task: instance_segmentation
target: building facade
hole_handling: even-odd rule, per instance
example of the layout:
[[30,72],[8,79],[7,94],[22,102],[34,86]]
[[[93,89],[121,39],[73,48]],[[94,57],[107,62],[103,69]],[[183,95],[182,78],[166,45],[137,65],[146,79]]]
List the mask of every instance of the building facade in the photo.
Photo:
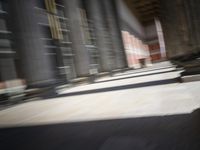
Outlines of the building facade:
[[72,79],[80,77],[88,76],[93,72],[108,72],[117,69],[122,69],[126,67],[125,57],[122,43],[119,38],[120,30],[117,25],[115,9],[113,3],[115,1],[102,1],[100,2],[96,0],[73,0],[69,1],[63,0],[17,0],[7,1],[1,0],[1,37],[0,68],[1,70],[0,77],[2,81],[15,79],[17,78],[24,79],[29,86],[37,87],[38,86],[45,86],[50,84],[54,84],[58,82],[66,82]]
[[16,79],[22,79],[30,87],[43,87],[60,83],[64,84],[77,78],[91,76],[89,75],[105,72],[111,72],[117,70],[122,70],[127,67],[132,68],[140,68],[140,59],[145,59],[145,61],[151,61],[148,46],[145,42],[145,34],[142,25],[139,25],[139,33],[131,32],[138,29],[128,21],[123,19],[123,12],[127,13],[129,8],[121,8],[122,0],[69,0],[13,0],[11,1],[1,0],[0,23],[0,80],[4,81]]

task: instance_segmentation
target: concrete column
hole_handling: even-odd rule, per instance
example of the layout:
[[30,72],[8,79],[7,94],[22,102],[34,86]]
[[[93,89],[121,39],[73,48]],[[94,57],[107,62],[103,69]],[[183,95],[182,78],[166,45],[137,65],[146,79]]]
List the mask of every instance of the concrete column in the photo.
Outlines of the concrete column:
[[161,0],[161,8],[163,13],[161,19],[163,20],[161,20],[163,27],[163,31],[166,45],[166,49],[168,57],[170,58],[177,57],[190,54],[196,51],[194,47],[197,47],[198,43],[199,35],[199,1],[197,0],[190,0],[192,1],[184,0],[177,0],[171,1]]
[[116,10],[115,0],[102,0],[105,13],[106,17],[106,19],[109,29],[111,40],[113,45],[112,45],[114,57],[115,57],[115,69],[121,69],[127,66],[126,60],[125,53],[122,40],[121,33],[119,26]]
[[199,29],[200,25],[200,1],[196,0],[192,0],[188,1],[189,0],[184,0],[185,11],[186,15],[186,21],[187,19],[189,33],[190,43],[193,47],[193,51],[195,52],[199,52],[200,50],[200,27]]
[[166,58],[166,54],[165,45],[163,33],[161,24],[159,19],[157,18],[155,18],[154,22],[155,20],[155,24],[157,32],[158,39],[160,47],[160,51],[162,59],[165,59]]
[[28,85],[33,86],[41,86],[48,85],[54,83],[54,77],[53,75],[50,61],[47,55],[45,55],[45,51],[44,46],[40,38],[41,37],[37,20],[37,16],[35,12],[34,5],[35,7],[35,1],[33,0],[11,0],[13,1],[8,1],[9,13],[11,29],[13,33],[14,43],[14,47],[16,48],[19,59],[21,69],[23,78],[27,81]]
[[[0,45],[0,80],[3,81],[15,79],[17,78],[17,75],[15,65],[15,50],[13,50],[12,45],[12,38],[11,40],[12,35],[9,33],[10,31],[8,23],[8,17],[6,13],[5,16],[1,18],[0,19],[0,30],[8,32],[6,36],[5,34],[4,37],[1,32]],[[6,11],[8,14],[7,10],[7,7],[6,2],[2,2],[1,0],[0,5],[0,9]],[[11,53],[8,53],[9,52]]]
[[0,58],[0,80],[4,81],[11,80],[17,78],[16,72],[15,70],[15,66],[13,58],[3,58],[5,59]]
[[94,30],[96,37],[97,46],[100,56],[100,71],[104,72],[111,71],[112,69],[112,52],[111,54],[112,47],[108,36],[108,29],[106,25],[106,22],[105,17],[103,13],[103,9],[102,2],[98,0],[87,0],[85,5],[86,7],[89,19],[93,20],[94,26]]
[[82,32],[80,24],[80,19],[79,4],[78,0],[65,0],[64,3],[66,16],[68,16],[70,24],[71,35],[72,43],[72,47],[75,54],[75,65],[77,76],[88,76],[89,74],[89,67],[90,63],[88,51],[86,49],[84,45],[83,37],[82,36]]

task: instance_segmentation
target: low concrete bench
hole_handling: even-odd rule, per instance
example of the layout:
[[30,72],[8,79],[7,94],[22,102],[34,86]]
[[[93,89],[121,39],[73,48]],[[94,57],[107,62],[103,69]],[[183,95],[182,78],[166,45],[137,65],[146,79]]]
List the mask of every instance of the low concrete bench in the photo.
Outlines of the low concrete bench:
[[24,92],[26,87],[25,81],[21,79],[13,79],[15,80],[10,80],[2,82],[0,82],[0,104],[10,102],[17,102],[21,100],[25,96]]

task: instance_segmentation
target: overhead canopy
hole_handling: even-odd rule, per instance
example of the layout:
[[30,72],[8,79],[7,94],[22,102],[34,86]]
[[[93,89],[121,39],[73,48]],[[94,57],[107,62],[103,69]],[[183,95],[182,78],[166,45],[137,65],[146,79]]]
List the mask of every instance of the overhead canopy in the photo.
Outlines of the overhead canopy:
[[160,11],[160,1],[158,0],[124,0],[127,5],[134,14],[139,19],[141,23],[145,25],[151,23],[151,22],[155,20],[154,19],[155,17],[159,17]]

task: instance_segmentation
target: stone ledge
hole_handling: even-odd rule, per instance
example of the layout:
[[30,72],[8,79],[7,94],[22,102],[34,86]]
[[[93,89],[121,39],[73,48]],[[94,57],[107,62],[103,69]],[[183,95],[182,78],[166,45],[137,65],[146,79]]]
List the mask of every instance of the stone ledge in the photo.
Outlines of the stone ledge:
[[182,76],[181,79],[182,82],[187,82],[200,81],[200,74],[196,75],[194,75]]

